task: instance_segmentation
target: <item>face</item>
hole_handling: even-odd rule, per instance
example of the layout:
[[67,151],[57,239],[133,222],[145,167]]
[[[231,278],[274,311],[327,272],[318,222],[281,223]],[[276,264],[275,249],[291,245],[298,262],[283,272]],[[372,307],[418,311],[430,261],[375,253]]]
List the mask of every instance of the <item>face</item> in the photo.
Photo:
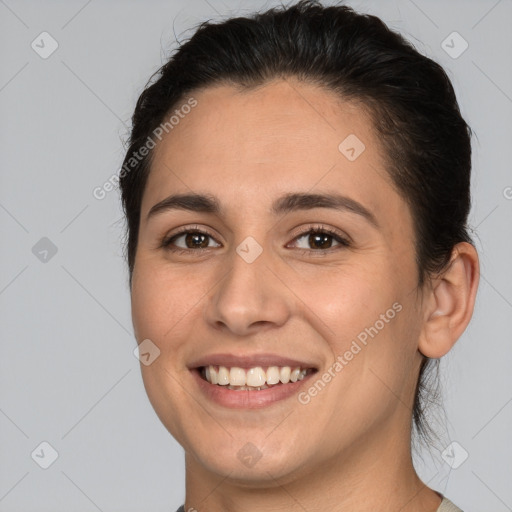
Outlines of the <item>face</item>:
[[[151,364],[141,366],[144,384],[150,400],[161,421],[186,450],[188,462],[198,470],[256,484],[274,478],[294,478],[303,473],[313,473],[331,464],[375,464],[402,443],[409,444],[409,422],[420,361],[417,344],[422,318],[417,301],[417,273],[411,212],[392,185],[370,120],[360,106],[342,101],[331,92],[289,79],[276,81],[247,93],[227,86],[210,87],[192,94],[198,104],[158,143],[142,202],[140,230],[132,283],[132,316],[137,342],[149,339],[161,352]],[[227,382],[262,386],[269,379],[268,389],[229,389]],[[209,379],[226,379],[216,384],[205,381],[201,367],[213,365]],[[195,198],[165,201],[169,196],[193,194]],[[287,383],[287,366],[299,380]]]

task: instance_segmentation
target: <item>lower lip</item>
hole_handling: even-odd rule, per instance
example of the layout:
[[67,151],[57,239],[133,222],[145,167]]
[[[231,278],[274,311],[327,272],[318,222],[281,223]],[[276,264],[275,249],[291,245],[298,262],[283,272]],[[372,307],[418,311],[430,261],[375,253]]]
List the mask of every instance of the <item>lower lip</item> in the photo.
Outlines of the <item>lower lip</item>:
[[201,377],[200,370],[196,368],[191,371],[200,389],[209,399],[218,404],[229,408],[250,409],[262,408],[290,397],[298,392],[298,391],[316,372],[307,375],[301,380],[284,384],[276,385],[263,390],[233,390],[229,389],[225,386],[216,385],[210,383]]

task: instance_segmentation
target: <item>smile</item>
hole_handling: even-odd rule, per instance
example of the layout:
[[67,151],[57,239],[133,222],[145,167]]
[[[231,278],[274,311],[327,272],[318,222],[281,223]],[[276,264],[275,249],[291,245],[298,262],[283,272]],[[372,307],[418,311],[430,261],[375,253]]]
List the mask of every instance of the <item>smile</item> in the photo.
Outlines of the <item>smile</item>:
[[221,353],[205,354],[189,362],[188,367],[195,383],[196,389],[209,403],[226,408],[243,409],[258,409],[282,402],[296,395],[319,370],[320,363],[309,358],[300,359],[278,354],[266,353],[235,353],[235,351],[228,351]]
[[302,380],[309,374],[315,371],[313,368],[306,368],[286,366],[271,366],[265,367],[257,366],[245,369],[240,367],[228,367],[221,365],[209,365],[200,368],[200,374],[202,378],[211,384],[222,386],[232,390],[245,390],[260,391],[278,385],[292,383]]

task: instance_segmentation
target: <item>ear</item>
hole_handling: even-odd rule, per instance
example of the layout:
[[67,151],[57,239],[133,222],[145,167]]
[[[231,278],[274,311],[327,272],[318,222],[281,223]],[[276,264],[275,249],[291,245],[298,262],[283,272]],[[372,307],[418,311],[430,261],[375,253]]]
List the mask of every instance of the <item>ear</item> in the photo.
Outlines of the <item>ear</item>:
[[424,304],[424,320],[419,339],[418,349],[424,355],[430,358],[440,358],[450,350],[466,328],[472,316],[479,280],[479,261],[477,252],[474,246],[462,241],[453,248],[451,259],[447,269],[439,276],[433,279],[431,287],[425,291]]

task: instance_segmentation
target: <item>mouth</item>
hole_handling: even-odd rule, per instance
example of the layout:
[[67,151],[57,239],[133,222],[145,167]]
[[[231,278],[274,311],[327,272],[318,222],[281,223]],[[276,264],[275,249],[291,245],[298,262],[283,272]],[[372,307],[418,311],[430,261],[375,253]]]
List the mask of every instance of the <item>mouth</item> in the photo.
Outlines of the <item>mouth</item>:
[[260,391],[301,381],[311,374],[316,373],[317,369],[312,367],[292,366],[256,366],[245,368],[237,366],[211,365],[197,367],[196,370],[203,380],[212,385],[235,391]]
[[311,379],[313,375],[319,371],[320,366],[312,361],[302,360],[276,354],[264,353],[241,354],[225,352],[221,353],[205,355],[191,362],[188,367],[197,386],[197,391],[210,402],[225,408],[244,409],[258,409],[280,403],[290,399],[298,393]]

